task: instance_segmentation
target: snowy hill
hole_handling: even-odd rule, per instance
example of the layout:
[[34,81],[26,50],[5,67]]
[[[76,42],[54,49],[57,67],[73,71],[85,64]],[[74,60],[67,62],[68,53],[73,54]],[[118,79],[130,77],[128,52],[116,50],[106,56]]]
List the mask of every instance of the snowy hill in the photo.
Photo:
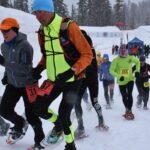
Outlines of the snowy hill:
[[[134,85],[133,98],[134,98],[133,111],[135,115],[135,121],[127,121],[123,119],[122,115],[125,111],[120,94],[119,93],[117,83],[115,86],[114,103],[112,109],[106,110],[104,106],[105,104],[105,100],[103,94],[103,89],[102,84],[103,83],[99,82],[99,101],[103,109],[103,113],[105,122],[110,128],[108,132],[104,132],[98,131],[94,128],[97,124],[97,116],[94,109],[87,111],[84,102],[83,105],[83,115],[84,123],[86,130],[90,137],[80,140],[76,141],[77,150],[150,150],[150,141],[149,143],[150,132],[149,128],[150,124],[150,120],[149,113],[150,115],[150,110],[137,109],[135,106],[136,101],[137,93],[136,87]],[[35,32],[38,28],[39,24],[34,16],[17,10],[0,7],[0,21],[6,17],[14,17],[20,22],[21,26],[21,31],[28,35],[28,39],[34,48],[34,67],[40,59],[40,53],[39,46],[37,40],[37,36]],[[27,133],[23,139],[17,143],[10,146],[5,143],[6,137],[0,137],[0,150],[25,150],[33,144],[33,132],[30,126]],[[96,50],[101,49],[103,54],[108,52],[111,61],[115,56],[111,55],[111,48],[113,44],[120,44],[120,37],[105,37],[92,37],[95,47],[96,45]],[[150,27],[144,27],[144,26],[132,31],[121,31],[115,30],[117,32],[122,32],[125,36],[128,32],[130,38],[131,37],[137,36],[148,43],[150,36],[149,31],[150,33]],[[54,126],[50,122],[43,120],[43,127],[46,134]],[[20,115],[24,110],[24,106],[21,99],[17,106],[16,110]],[[47,149],[62,150],[64,149],[65,142],[63,142],[59,145],[53,146]],[[57,113],[58,106],[61,99],[61,95],[51,106]],[[2,95],[5,87],[0,83],[0,95]],[[0,79],[2,78],[4,69],[0,65]],[[108,31],[109,30],[103,28],[103,30],[106,30],[110,33],[115,31],[112,28]],[[76,128],[77,125],[76,118],[73,123]],[[1,33],[0,35],[0,43],[3,41]],[[97,31],[93,26],[93,32]],[[150,58],[146,61],[150,63]],[[84,27],[82,28],[86,29],[89,27]],[[149,101],[148,107],[150,107],[150,103]],[[42,75],[46,78],[45,74]]]

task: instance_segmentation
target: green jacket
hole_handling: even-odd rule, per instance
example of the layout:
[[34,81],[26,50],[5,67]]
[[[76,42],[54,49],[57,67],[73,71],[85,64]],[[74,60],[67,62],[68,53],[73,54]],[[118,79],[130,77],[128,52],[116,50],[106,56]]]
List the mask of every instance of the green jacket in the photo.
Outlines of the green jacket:
[[[140,70],[140,63],[139,59],[134,56],[129,56],[131,55],[127,56],[126,58],[123,58],[119,56],[114,59],[113,60],[110,67],[110,72],[113,76],[117,78],[117,83],[120,85],[126,85],[128,82],[133,81],[134,81],[135,78],[132,70],[132,66],[135,65],[136,65],[136,71],[134,72],[139,72]],[[124,78],[124,80],[122,81],[120,81],[120,77],[123,76]]]

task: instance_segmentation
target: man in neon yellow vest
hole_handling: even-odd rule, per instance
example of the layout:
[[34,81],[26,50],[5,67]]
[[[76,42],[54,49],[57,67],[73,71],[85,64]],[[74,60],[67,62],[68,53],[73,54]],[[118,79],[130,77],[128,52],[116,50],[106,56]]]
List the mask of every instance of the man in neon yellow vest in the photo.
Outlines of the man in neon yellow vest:
[[[84,71],[88,65],[90,65],[92,58],[92,52],[88,43],[81,32],[78,25],[73,21],[69,21],[67,24],[67,31],[69,40],[66,41],[74,44],[75,51],[80,55],[76,59],[76,55],[72,55],[72,59],[60,43],[60,32],[63,22],[65,18],[61,17],[54,12],[53,0],[34,0],[32,7],[32,10],[35,15],[37,19],[41,24],[39,35],[39,41],[41,49],[43,55],[41,60],[36,68],[34,68],[33,73],[34,77],[36,78],[40,77],[40,74],[42,70],[46,69],[47,71],[48,80],[52,81],[55,85],[50,95],[37,98],[36,102],[33,104],[36,112],[39,116],[45,119],[49,120],[55,124],[55,126],[51,132],[51,136],[57,135],[63,130],[65,137],[66,145],[64,150],[76,150],[74,139],[74,131],[71,124],[70,115],[72,109],[76,101],[80,87],[82,83],[82,79],[84,78]],[[59,113],[58,117],[54,114],[48,108],[52,101],[56,99],[62,93],[62,100],[59,107]],[[73,51],[71,46],[69,44],[68,47],[70,46],[69,53]],[[76,60],[72,63],[69,63],[74,57]],[[59,121],[61,123],[61,127],[60,125]]]

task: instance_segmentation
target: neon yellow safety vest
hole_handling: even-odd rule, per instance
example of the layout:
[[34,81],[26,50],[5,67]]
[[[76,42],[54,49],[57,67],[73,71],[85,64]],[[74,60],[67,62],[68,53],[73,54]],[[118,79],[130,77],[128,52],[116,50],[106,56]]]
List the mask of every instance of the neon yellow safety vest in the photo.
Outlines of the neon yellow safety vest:
[[[45,42],[44,46],[46,51],[46,66],[48,79],[52,81],[55,81],[56,77],[59,73],[63,73],[64,72],[70,68],[71,68],[69,64],[66,61],[64,56],[64,52],[61,46],[60,42],[59,35],[62,19],[62,17],[61,17],[56,14],[55,13],[55,18],[53,20],[48,26],[43,28],[45,37]],[[67,81],[74,81],[74,77],[72,77],[72,78]]]

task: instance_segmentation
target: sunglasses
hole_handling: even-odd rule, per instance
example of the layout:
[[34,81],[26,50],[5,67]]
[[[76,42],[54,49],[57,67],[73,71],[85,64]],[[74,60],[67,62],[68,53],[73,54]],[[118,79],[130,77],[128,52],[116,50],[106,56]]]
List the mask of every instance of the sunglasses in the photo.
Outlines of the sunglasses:
[[4,34],[8,33],[11,29],[7,29],[9,30],[2,30],[0,31]]

